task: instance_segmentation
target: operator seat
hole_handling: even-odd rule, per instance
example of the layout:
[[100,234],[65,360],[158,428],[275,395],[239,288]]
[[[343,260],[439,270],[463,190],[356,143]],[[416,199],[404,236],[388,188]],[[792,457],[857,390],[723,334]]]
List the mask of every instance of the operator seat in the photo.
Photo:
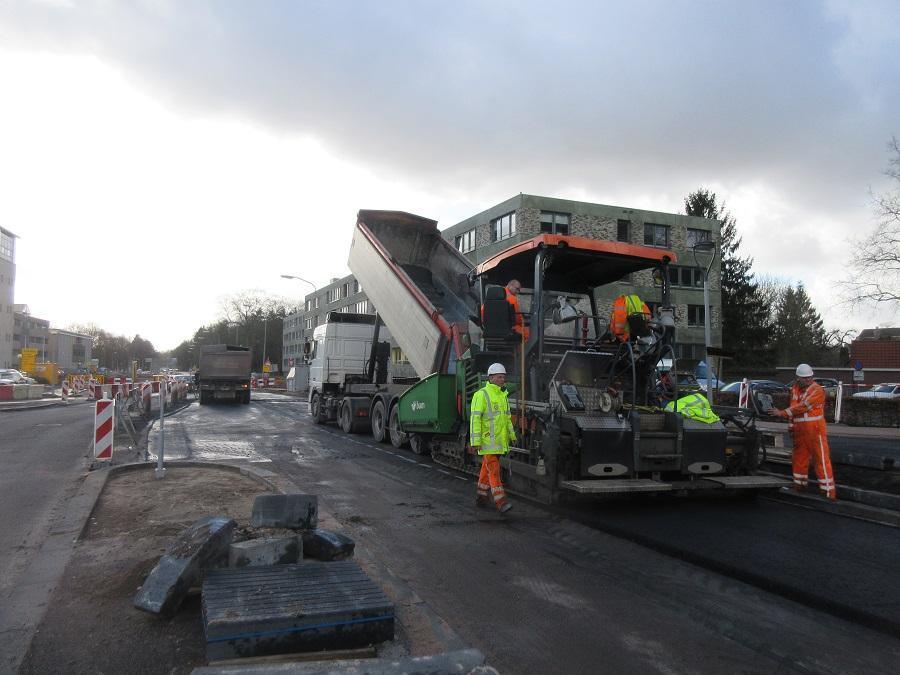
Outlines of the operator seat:
[[512,341],[519,338],[513,330],[515,319],[512,305],[506,299],[506,291],[503,286],[495,285],[488,285],[485,290],[482,308],[482,325],[483,335],[486,340]]

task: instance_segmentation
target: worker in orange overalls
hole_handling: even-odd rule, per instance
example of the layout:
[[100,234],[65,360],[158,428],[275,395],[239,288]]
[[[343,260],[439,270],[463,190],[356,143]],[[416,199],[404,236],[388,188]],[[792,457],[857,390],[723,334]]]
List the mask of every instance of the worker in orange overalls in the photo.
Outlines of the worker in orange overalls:
[[522,286],[520,282],[516,279],[511,279],[505,287],[506,295],[506,301],[512,306],[515,319],[515,323],[513,327],[513,331],[520,335],[524,336],[525,341],[529,339],[530,332],[524,323],[524,318],[520,310],[517,296],[521,290]]
[[826,394],[821,385],[813,381],[813,370],[808,364],[802,363],[796,369],[796,379],[791,389],[791,403],[787,409],[772,409],[775,415],[788,419],[793,439],[793,481],[795,490],[805,490],[808,483],[809,464],[812,457],[821,493],[828,499],[836,500],[835,480],[830,459],[830,452],[827,436],[825,417]]
[[609,330],[616,340],[623,342],[627,342],[630,336],[630,331],[628,322],[628,318],[631,314],[642,313],[648,321],[651,319],[651,313],[646,303],[641,300],[639,296],[635,294],[629,295],[621,295],[614,300]]

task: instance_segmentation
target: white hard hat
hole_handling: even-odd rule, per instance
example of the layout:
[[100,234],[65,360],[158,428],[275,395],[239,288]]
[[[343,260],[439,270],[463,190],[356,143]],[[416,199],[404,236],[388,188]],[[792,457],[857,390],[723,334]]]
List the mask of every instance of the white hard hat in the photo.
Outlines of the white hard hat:
[[814,373],[810,365],[804,363],[800,363],[796,369],[796,377],[812,377]]
[[499,374],[506,374],[506,370],[502,363],[494,363],[489,367],[487,372],[488,376]]

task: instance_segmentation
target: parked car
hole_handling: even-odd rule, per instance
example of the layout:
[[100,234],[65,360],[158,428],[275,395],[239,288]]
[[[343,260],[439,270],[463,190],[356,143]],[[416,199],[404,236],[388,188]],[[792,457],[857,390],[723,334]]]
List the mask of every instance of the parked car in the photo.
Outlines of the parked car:
[[853,394],[851,398],[858,399],[886,399],[895,400],[900,399],[900,384],[896,383],[883,383],[875,386],[870,390]]
[[36,382],[33,378],[26,376],[16,369],[2,369],[0,372],[0,384],[33,384]]
[[[780,382],[769,380],[750,380],[749,383],[751,393],[757,392],[770,393],[789,392],[791,388]],[[723,392],[740,393],[741,381],[736,381],[727,385],[719,391]]]
[[[702,390],[706,391],[708,386],[712,388],[721,390],[721,388],[725,383],[719,379],[714,369],[709,368],[709,372],[707,375],[707,365],[704,361],[700,361],[694,370],[694,374]],[[709,378],[707,382],[707,377]]]
[[814,377],[814,381],[819,384],[824,388],[835,388],[839,385],[840,381],[834,378]]

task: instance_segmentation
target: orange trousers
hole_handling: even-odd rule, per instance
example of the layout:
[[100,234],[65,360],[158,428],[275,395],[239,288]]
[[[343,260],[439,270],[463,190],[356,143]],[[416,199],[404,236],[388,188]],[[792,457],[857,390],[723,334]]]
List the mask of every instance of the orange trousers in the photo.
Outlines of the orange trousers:
[[482,455],[482,463],[477,485],[477,498],[487,500],[489,493],[493,500],[495,507],[499,510],[506,502],[506,495],[504,487],[501,481],[501,468],[498,455],[490,454]]
[[836,499],[836,492],[835,481],[830,458],[830,449],[828,444],[825,420],[817,420],[810,422],[794,421],[793,426],[793,480],[795,489],[803,489],[808,485],[809,465],[812,459],[820,490],[829,499]]

